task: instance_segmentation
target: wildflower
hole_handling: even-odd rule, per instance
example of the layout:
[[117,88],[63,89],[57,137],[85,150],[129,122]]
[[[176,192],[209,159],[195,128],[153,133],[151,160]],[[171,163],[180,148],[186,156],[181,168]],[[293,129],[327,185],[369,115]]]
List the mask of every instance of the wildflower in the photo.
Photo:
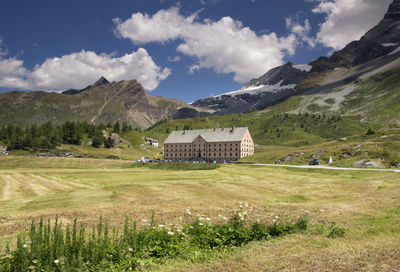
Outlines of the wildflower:
[[133,248],[131,248],[127,249],[131,252],[133,251]]
[[218,217],[222,217],[222,215],[220,214],[218,214]]
[[144,223],[149,221],[145,220],[147,219],[143,219],[142,222],[144,222]]
[[57,264],[60,262],[57,258],[55,261],[54,259],[54,263]]
[[245,207],[249,207],[248,203],[245,203]]
[[238,202],[239,204],[240,205],[244,204],[240,201]]
[[275,218],[274,220],[273,218],[272,222],[276,222]]
[[320,212],[325,212],[325,210],[323,209],[321,209]]
[[260,223],[260,219],[258,217],[256,221],[258,223]]
[[159,225],[160,228],[164,228],[164,225],[162,224]]
[[247,214],[246,210],[244,213],[243,211],[243,215],[247,215]]
[[223,217],[224,220],[228,220],[228,218],[227,217]]
[[153,226],[152,229],[156,229],[157,228]]
[[239,212],[238,215],[240,217],[242,217],[242,213]]
[[27,248],[27,244],[25,244],[24,243],[23,248]]
[[307,210],[305,210],[305,213],[311,213]]
[[211,221],[211,219],[207,217],[206,219],[207,221]]
[[200,227],[201,226],[205,225],[203,223],[199,223]]
[[27,268],[30,270],[35,270],[36,267],[33,265],[32,265]]
[[170,231],[169,230],[167,234],[170,235],[174,235],[175,233]]
[[34,259],[33,261],[32,259],[32,263],[36,264],[37,262],[38,264],[38,260]]
[[274,217],[277,219],[279,219],[279,217],[277,216]]
[[200,217],[199,220],[202,221],[205,219],[202,217]]

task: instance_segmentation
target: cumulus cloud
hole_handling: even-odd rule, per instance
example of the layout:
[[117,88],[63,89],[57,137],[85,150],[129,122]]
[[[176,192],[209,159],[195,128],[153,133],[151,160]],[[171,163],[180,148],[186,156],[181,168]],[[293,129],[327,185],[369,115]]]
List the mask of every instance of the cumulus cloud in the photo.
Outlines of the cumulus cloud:
[[296,35],[297,36],[300,43],[303,42],[307,44],[312,47],[315,47],[315,40],[314,38],[310,36],[311,28],[311,27],[310,23],[308,19],[305,20],[303,25],[293,20],[293,18],[289,17],[290,18],[286,18],[286,25],[290,32]]
[[342,48],[352,41],[360,39],[365,33],[379,22],[383,17],[388,7],[392,0],[321,0],[318,4],[312,11],[318,14],[326,14],[325,22],[320,25],[320,29],[317,35],[316,40],[325,46],[338,50]]
[[235,82],[245,82],[264,73],[271,68],[281,65],[285,56],[294,53],[296,45],[296,35],[290,34],[285,37],[279,37],[274,33],[258,35],[240,22],[229,17],[224,17],[217,21],[208,19],[200,21],[198,17],[198,12],[187,16],[181,15],[177,6],[166,10],[161,10],[151,16],[143,13],[135,13],[128,19],[124,21],[118,18],[114,19],[116,26],[114,33],[120,37],[129,39],[136,44],[155,42],[163,43],[174,40],[180,40],[177,51],[186,55],[195,57],[197,62],[188,69],[192,72],[206,67],[213,69],[218,73],[228,74],[233,72]]
[[96,54],[95,52],[83,50],[80,52],[48,59],[41,64],[36,65],[33,70],[29,70],[24,67],[23,61],[16,58],[0,58],[0,87],[43,90],[54,89],[82,88],[96,81],[99,77],[103,75],[108,79],[112,81],[135,79],[143,85],[145,89],[150,91],[155,89],[161,81],[167,78],[171,73],[168,68],[161,68],[156,65],[145,49],[140,48],[135,52],[119,57],[114,57],[113,54]]

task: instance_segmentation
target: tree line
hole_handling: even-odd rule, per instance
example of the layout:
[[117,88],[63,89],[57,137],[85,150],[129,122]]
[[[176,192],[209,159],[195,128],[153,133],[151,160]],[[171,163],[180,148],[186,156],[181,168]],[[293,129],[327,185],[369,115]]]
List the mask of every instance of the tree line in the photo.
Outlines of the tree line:
[[[113,124],[109,123],[107,125],[101,124],[96,125],[85,122],[78,122],[68,121],[61,125],[55,125],[50,122],[40,125],[34,124],[24,127],[13,125],[8,125],[0,128],[0,140],[6,145],[9,150],[32,150],[53,149],[62,144],[66,144],[81,145],[84,139],[90,140],[92,146],[97,148],[103,145],[107,148],[110,148],[114,146],[115,142],[111,136],[111,132],[118,133],[125,133],[130,131],[134,128],[126,122],[117,122]],[[108,136],[103,134],[104,130],[107,131]]]

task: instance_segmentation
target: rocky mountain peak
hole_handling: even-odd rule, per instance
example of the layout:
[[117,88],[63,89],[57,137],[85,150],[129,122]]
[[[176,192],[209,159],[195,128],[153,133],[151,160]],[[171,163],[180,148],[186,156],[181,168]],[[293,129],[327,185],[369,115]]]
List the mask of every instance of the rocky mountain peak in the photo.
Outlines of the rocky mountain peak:
[[91,86],[93,87],[105,85],[111,83],[103,76],[102,76]]
[[351,42],[343,49],[334,53],[331,57],[322,57],[317,60],[309,63],[313,66],[312,72],[323,72],[331,70],[338,67],[347,67],[347,68],[359,65],[380,57],[386,55],[400,46],[400,0],[394,0],[390,5],[387,12],[382,20],[374,27],[365,34],[360,40]]
[[279,84],[283,86],[294,84],[296,84],[305,78],[308,72],[311,67],[304,66],[300,65],[295,65],[290,62],[272,69],[259,78],[253,79],[244,85],[241,89],[245,89],[251,87],[263,86],[270,85],[275,85]]

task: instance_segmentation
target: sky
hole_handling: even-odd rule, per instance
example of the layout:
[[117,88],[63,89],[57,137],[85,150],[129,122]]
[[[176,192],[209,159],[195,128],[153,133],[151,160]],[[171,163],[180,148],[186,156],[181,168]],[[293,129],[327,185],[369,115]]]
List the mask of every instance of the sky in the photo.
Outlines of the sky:
[[296,64],[305,64],[321,56],[328,56],[348,43],[359,38],[383,18],[391,0],[171,0],[65,0],[2,0],[0,7],[0,92],[16,90],[32,90],[59,91],[72,88],[80,90],[104,75],[110,81],[137,79],[151,95],[182,99],[187,102],[239,89],[245,83],[254,78],[258,78],[269,70],[290,61]]

